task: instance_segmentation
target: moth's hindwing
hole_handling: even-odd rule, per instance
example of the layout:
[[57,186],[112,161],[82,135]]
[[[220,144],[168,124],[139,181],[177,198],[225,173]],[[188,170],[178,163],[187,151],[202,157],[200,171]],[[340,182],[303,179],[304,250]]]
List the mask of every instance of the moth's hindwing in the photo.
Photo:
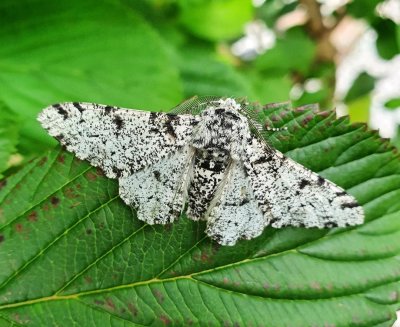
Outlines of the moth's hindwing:
[[273,227],[278,228],[286,226],[311,227],[341,227],[362,224],[364,217],[363,209],[352,196],[336,185],[283,155],[278,151],[267,147],[257,138],[253,137],[249,139],[244,161],[244,165],[260,208],[263,212],[267,223]]

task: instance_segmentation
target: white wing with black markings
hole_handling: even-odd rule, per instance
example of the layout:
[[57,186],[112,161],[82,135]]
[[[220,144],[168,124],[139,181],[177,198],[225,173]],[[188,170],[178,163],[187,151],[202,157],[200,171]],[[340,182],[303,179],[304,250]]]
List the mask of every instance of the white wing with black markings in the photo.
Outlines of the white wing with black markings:
[[190,140],[194,127],[197,123],[195,117],[190,115],[174,115],[166,113],[148,112],[87,103],[63,103],[51,106],[42,111],[38,119],[51,136],[56,138],[80,159],[87,160],[94,166],[102,168],[108,178],[117,178],[123,176],[128,176],[144,167],[155,163],[186,145]]
[[179,115],[132,110],[87,103],[64,103],[48,107],[40,114],[39,119],[44,128],[71,152],[75,153],[78,158],[88,160],[93,166],[100,167],[107,177],[119,179],[120,196],[129,205],[138,208],[138,218],[150,224],[171,222],[180,215],[186,202],[190,172],[192,165],[193,151],[189,145],[193,130],[197,122],[194,116],[188,115]]
[[267,146],[257,138],[250,137],[246,148],[243,163],[255,196],[261,210],[264,214],[266,224],[276,228],[280,228],[286,226],[309,227],[342,227],[361,224],[364,218],[364,213],[362,208],[353,197],[338,186],[283,155],[278,151]]

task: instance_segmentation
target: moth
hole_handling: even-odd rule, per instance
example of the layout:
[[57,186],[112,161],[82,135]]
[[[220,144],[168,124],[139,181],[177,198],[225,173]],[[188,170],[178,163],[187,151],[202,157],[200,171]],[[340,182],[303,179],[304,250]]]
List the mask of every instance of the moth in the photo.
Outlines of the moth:
[[41,112],[38,119],[44,128],[63,145],[80,159],[87,160],[94,166],[101,168],[107,177],[119,180],[119,195],[126,204],[137,209],[137,217],[149,224],[167,224],[177,220],[186,207],[186,216],[193,220],[207,220],[206,234],[222,245],[233,245],[240,239],[251,239],[261,234],[264,228],[269,225],[275,228],[288,226],[328,228],[362,224],[364,217],[363,209],[354,198],[341,188],[285,156],[267,143],[260,135],[260,127],[251,119],[248,103],[231,98],[210,98],[193,98],[169,113],[134,110],[89,103],[64,103],[52,105]]

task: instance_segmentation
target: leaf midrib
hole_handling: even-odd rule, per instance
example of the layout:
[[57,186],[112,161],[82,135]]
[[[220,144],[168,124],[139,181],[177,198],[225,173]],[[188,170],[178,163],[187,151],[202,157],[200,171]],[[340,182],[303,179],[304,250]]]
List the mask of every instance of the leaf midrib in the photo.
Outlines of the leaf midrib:
[[[293,301],[292,298],[269,297],[252,294],[224,288],[195,278],[196,275],[200,275],[222,267],[218,267],[200,272],[175,277],[171,277],[163,279],[154,278],[142,281],[105,288],[101,289],[85,291],[67,295],[53,295],[15,303],[0,305],[0,310],[18,307],[51,301],[74,300],[78,300],[83,296],[106,293],[118,290],[133,288],[141,286],[147,286],[153,284],[159,283],[163,284],[167,282],[182,280],[189,280],[218,290],[224,292],[232,293],[244,296],[251,296],[249,297],[260,299],[261,301],[268,300]],[[400,279],[395,279],[390,281],[384,280],[386,281],[371,286],[354,293],[345,293],[338,295],[324,297],[304,298],[295,298],[296,301],[309,301],[327,300],[341,298],[345,296],[356,296],[361,295],[373,289],[378,288],[389,283],[399,282]],[[366,296],[365,298],[375,304],[381,304]],[[289,251],[296,252],[298,251],[292,250],[285,251],[278,254],[273,254],[269,256],[272,256],[278,255]],[[246,259],[234,264],[246,261],[251,261],[251,259]],[[224,269],[227,266],[223,266]]]

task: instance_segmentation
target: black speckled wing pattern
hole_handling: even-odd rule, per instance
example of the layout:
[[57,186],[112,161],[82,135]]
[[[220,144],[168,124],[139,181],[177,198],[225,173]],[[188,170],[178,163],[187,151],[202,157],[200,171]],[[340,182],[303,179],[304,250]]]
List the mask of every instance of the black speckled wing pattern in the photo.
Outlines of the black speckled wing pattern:
[[246,103],[229,98],[206,97],[189,99],[170,113],[149,112],[88,103],[64,103],[51,106],[43,110],[38,118],[44,128],[80,159],[88,160],[93,166],[100,167],[107,177],[119,179],[120,196],[127,204],[136,208],[140,219],[150,224],[163,224],[172,222],[179,217],[187,204],[187,216],[194,220],[207,220],[206,234],[222,245],[233,245],[240,239],[251,239],[261,234],[266,225],[278,228],[286,226],[328,227],[356,225],[363,223],[364,213],[354,198],[339,187],[286,157],[253,134],[248,117],[242,113]]

